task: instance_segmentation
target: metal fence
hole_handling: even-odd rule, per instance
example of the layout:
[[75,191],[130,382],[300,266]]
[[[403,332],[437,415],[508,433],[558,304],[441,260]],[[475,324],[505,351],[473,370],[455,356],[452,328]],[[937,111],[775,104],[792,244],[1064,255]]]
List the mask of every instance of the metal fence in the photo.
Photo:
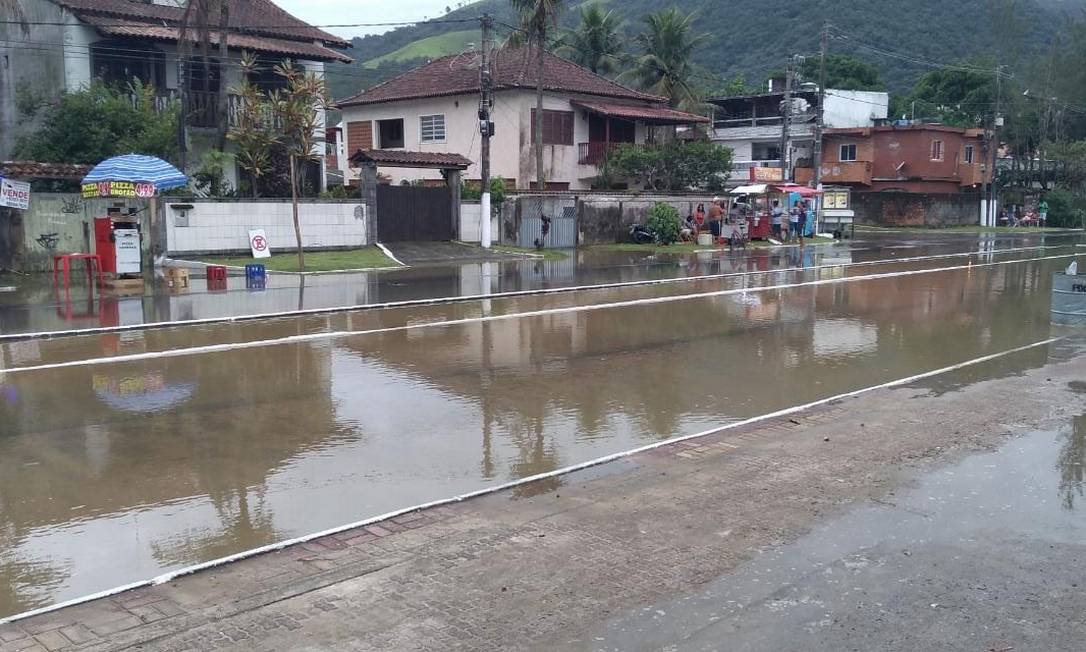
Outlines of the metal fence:
[[[520,221],[517,244],[522,247],[539,248],[574,248],[577,242],[576,200],[542,196],[518,197],[518,209],[520,213]],[[544,233],[544,216],[550,218],[549,229]]]

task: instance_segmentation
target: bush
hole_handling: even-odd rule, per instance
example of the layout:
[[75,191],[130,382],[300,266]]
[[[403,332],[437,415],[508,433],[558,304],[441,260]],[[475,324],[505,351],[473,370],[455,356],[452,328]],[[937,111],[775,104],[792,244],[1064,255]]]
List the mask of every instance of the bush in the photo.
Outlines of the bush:
[[657,202],[650,211],[647,222],[647,226],[656,233],[658,241],[662,244],[668,245],[676,242],[679,238],[681,227],[681,218],[678,210],[669,204],[661,202]]
[[722,188],[728,177],[732,163],[732,149],[708,142],[669,142],[661,144],[621,144],[610,152],[600,167],[600,175],[596,185],[609,188],[617,182],[630,181],[644,185],[647,190],[660,191],[685,191],[695,189],[714,191]]
[[1043,198],[1049,204],[1049,211],[1046,226],[1072,228],[1083,228],[1086,223],[1086,201],[1075,197],[1073,193],[1066,190],[1053,190],[1046,193]]

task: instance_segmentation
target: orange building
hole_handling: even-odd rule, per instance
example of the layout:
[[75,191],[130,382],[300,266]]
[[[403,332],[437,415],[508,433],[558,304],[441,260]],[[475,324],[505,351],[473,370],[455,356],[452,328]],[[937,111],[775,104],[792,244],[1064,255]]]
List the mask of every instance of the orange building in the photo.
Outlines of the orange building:
[[821,179],[824,184],[845,185],[861,191],[894,191],[925,194],[948,194],[979,191],[981,186],[990,180],[987,143],[983,129],[968,129],[932,124],[908,124],[846,129],[826,129],[823,138],[823,161],[821,167]]

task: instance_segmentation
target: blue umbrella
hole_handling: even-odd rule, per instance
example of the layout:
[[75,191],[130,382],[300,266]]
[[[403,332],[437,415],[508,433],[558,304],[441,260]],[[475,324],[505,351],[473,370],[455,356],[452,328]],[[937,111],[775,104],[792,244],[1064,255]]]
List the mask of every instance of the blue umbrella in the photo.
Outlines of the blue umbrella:
[[[158,192],[186,186],[188,182],[187,177],[176,168],[167,162],[156,157],[132,154],[109,158],[96,165],[82,181],[84,185],[111,183],[131,184],[154,192]],[[139,196],[145,196],[142,191]]]

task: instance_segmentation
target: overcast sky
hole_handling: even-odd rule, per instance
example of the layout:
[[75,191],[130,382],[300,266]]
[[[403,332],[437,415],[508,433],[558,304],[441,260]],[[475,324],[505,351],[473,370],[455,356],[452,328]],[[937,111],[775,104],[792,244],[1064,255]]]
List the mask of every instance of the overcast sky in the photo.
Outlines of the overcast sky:
[[[425,17],[433,18],[443,14],[445,6],[453,6],[457,3],[452,0],[273,0],[281,7],[297,17],[315,25],[373,23],[380,23],[421,20]],[[389,27],[358,27],[356,28],[328,28],[328,31],[344,37],[351,37],[387,31]]]

